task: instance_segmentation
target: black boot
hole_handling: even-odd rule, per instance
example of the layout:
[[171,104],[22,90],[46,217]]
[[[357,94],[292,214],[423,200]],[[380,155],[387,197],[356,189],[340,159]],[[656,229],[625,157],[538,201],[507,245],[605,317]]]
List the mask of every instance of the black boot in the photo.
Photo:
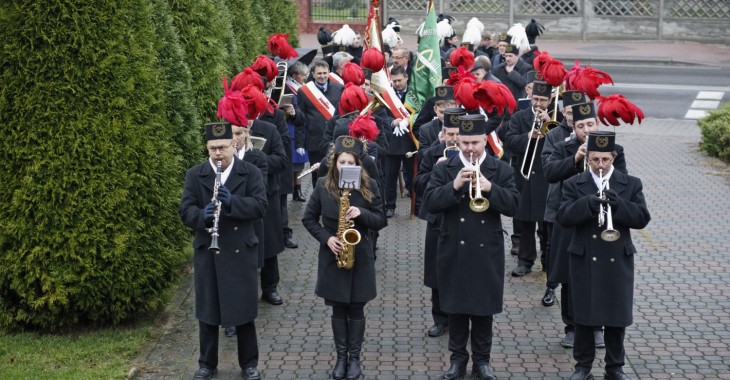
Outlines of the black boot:
[[295,188],[293,194],[293,201],[301,202],[305,202],[306,200],[303,195],[301,188],[301,185],[295,185]]
[[338,380],[345,379],[347,367],[348,343],[348,319],[338,319],[332,318],[332,325],[334,340],[337,356],[337,360],[335,366],[332,371],[332,378]]
[[358,379],[362,376],[360,356],[364,337],[365,325],[365,319],[359,320],[353,320],[349,320],[348,333],[349,361],[347,371],[347,380],[353,380]]

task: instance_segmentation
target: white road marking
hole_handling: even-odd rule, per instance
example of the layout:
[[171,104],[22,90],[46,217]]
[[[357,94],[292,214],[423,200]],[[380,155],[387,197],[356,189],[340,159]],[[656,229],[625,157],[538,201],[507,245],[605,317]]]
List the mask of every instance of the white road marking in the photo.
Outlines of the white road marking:
[[695,100],[690,107],[690,108],[695,109],[715,109],[719,107],[720,101],[708,100]]
[[724,96],[724,92],[716,91],[700,91],[698,95],[697,94],[697,99],[708,100],[718,100],[718,101],[722,100],[723,96]]

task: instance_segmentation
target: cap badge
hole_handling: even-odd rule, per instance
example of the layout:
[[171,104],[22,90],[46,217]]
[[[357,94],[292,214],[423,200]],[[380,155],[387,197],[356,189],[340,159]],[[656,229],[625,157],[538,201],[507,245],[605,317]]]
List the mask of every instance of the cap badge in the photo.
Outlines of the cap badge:
[[596,146],[599,148],[605,148],[607,145],[608,147],[609,139],[607,136],[597,136],[595,140]]
[[213,136],[218,137],[224,136],[226,132],[226,128],[225,124],[217,124],[212,126],[212,130],[211,131],[213,135]]
[[474,125],[473,121],[469,120],[465,120],[467,121],[462,121],[461,125],[461,129],[465,132],[469,132],[473,130],[474,129]]
[[579,107],[579,111],[581,115],[589,115],[591,111],[591,109],[590,105],[586,104]]
[[342,139],[342,146],[345,148],[353,148],[355,145],[355,139],[351,137],[346,137]]

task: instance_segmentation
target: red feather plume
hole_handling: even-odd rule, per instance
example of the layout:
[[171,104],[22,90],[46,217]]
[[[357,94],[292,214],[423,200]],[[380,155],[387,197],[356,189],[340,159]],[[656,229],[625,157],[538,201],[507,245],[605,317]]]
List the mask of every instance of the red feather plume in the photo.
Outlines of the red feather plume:
[[349,62],[344,65],[343,69],[342,78],[345,83],[352,83],[357,86],[362,85],[365,81],[364,73],[361,67],[351,62]]
[[264,91],[264,85],[260,75],[254,71],[250,67],[246,67],[245,69],[234,77],[231,84],[231,91],[240,91],[248,85],[252,85],[257,87],[260,91]]
[[375,141],[380,132],[372,116],[368,115],[360,115],[352,121],[349,125],[349,135],[360,139],[364,138],[368,141]]
[[644,115],[643,111],[638,107],[632,103],[622,95],[618,94],[613,94],[607,97],[598,97],[599,104],[597,112],[597,117],[603,124],[616,126],[620,125],[619,119],[628,124],[633,124],[636,119],[640,125]]
[[576,61],[574,65],[565,77],[567,90],[575,90],[585,93],[592,100],[601,95],[600,94],[597,89],[601,84],[613,84],[613,81],[609,74],[603,71],[588,66],[584,67],[580,67],[580,62]]
[[450,62],[453,67],[457,67],[462,66],[468,69],[474,65],[474,54],[465,47],[462,46],[454,50],[451,54],[449,58]]
[[546,52],[541,52],[535,59],[533,63],[536,70],[540,72],[546,82],[552,86],[560,86],[563,82],[568,72],[561,61],[552,57]]
[[298,52],[294,49],[292,47],[288,41],[289,34],[273,34],[268,38],[267,47],[269,52],[273,55],[285,60],[299,56]]
[[264,94],[253,85],[248,85],[242,89],[241,92],[246,102],[247,108],[247,119],[255,119],[257,118],[266,111],[273,112],[273,108]]
[[372,47],[365,50],[362,55],[360,63],[363,68],[368,68],[374,73],[379,71],[383,69],[385,65],[385,59],[384,55],[381,51],[376,48]]
[[234,125],[241,126],[247,126],[248,122],[247,115],[247,103],[240,91],[231,91],[228,85],[227,77],[222,77],[223,82],[224,96],[219,100],[217,113],[217,117],[221,118]]
[[457,103],[463,106],[467,110],[473,110],[477,109],[480,105],[478,100],[474,96],[477,89],[479,85],[473,80],[461,80],[453,87],[454,93],[454,97]]
[[263,55],[259,55],[256,59],[251,66],[251,69],[256,72],[261,76],[266,77],[269,82],[272,82],[276,77],[278,73],[278,69],[276,63],[271,59]]
[[496,111],[500,116],[507,108],[511,114],[517,106],[515,99],[510,90],[503,84],[491,81],[483,81],[476,86],[474,93],[474,97],[478,102],[481,108],[488,112]]
[[346,84],[339,101],[339,113],[342,115],[355,111],[359,111],[365,108],[368,103],[368,98],[364,90],[360,87],[350,82]]
[[468,70],[462,66],[458,67],[457,66],[457,70],[450,73],[449,78],[447,81],[447,85],[455,86],[459,83],[463,81],[469,81],[476,82],[476,76]]

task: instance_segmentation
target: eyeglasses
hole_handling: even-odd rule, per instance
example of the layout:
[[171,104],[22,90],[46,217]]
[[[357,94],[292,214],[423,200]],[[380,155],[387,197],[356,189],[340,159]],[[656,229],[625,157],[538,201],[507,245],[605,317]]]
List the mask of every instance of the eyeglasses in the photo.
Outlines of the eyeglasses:
[[213,146],[207,147],[208,151],[211,153],[215,153],[216,151],[220,151],[222,152],[226,150],[228,148],[232,146],[232,142],[231,144],[220,146]]

